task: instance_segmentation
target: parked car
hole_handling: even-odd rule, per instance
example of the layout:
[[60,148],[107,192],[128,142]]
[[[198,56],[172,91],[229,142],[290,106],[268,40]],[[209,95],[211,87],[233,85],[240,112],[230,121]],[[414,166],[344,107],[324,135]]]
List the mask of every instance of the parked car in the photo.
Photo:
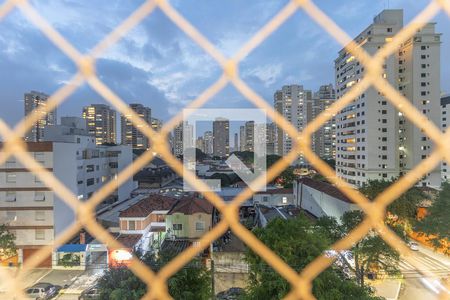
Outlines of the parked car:
[[27,289],[26,292],[27,296],[31,298],[31,299],[40,300],[45,300],[50,299],[57,295],[58,291],[58,287],[52,284],[48,283],[38,283]]
[[414,251],[418,251],[419,250],[419,246],[418,243],[414,242],[410,242],[409,245],[410,249]]
[[82,292],[78,299],[80,300],[93,299],[98,299],[98,298],[100,295],[98,290],[97,287],[94,286],[87,289]]

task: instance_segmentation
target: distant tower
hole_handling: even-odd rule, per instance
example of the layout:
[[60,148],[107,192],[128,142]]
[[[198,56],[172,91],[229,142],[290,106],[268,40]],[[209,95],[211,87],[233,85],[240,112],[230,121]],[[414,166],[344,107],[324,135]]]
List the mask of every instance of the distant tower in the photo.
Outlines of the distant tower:
[[47,104],[49,96],[43,93],[35,91],[31,91],[24,94],[24,113],[25,117],[29,115],[33,110],[37,109],[38,113],[42,116],[33,126],[30,130],[25,136],[25,140],[29,142],[37,142],[42,141],[43,137],[43,131],[45,126],[50,125],[57,125],[57,112],[56,108],[52,111],[46,114],[44,108]]
[[82,115],[84,119],[86,119],[88,131],[91,135],[95,136],[96,142],[97,145],[105,143],[116,143],[116,111],[112,109],[107,105],[103,104],[91,104],[91,105],[84,107]]
[[138,129],[147,126],[151,126],[151,109],[140,104],[129,104],[130,108],[145,122],[142,124],[138,124],[137,127],[132,123],[131,116],[121,114],[121,143],[127,145],[131,145],[133,149],[145,149],[149,148],[149,139]]
[[224,118],[217,118],[213,123],[213,156],[225,157],[229,156],[229,120]]

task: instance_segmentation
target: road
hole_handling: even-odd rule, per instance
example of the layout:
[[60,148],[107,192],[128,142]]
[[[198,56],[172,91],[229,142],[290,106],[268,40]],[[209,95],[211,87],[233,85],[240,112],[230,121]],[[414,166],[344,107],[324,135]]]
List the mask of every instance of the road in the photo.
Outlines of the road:
[[403,287],[399,299],[402,300],[412,299],[419,300],[433,300],[439,298],[436,292],[436,289],[432,283],[439,280],[450,276],[450,258],[434,252],[424,247],[420,247],[416,254],[417,259],[432,276],[425,279],[422,274],[406,261],[401,261],[399,266],[401,271],[405,278]]

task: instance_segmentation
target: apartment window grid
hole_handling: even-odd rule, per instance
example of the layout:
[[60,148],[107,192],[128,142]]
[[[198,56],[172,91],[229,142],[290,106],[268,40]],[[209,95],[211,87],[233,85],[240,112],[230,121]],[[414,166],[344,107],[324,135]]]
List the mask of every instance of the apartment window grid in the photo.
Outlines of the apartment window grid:
[[[415,258],[415,254],[392,232],[383,224],[383,212],[387,205],[393,201],[439,163],[442,157],[450,163],[450,154],[445,152],[446,145],[450,143],[450,130],[443,134],[399,93],[392,89],[382,75],[383,59],[396,51],[396,47],[409,39],[422,26],[442,10],[450,16],[450,2],[442,0],[432,0],[415,20],[394,36],[390,42],[371,56],[358,47],[342,29],[310,0],[291,0],[252,38],[231,58],[227,58],[220,52],[166,0],[146,1],[132,14],[86,55],[82,55],[41,16],[28,1],[5,0],[0,7],[0,21],[14,9],[18,9],[78,66],[78,73],[50,98],[45,109],[48,113],[75,91],[85,81],[95,90],[122,113],[131,115],[135,127],[142,120],[96,76],[94,67],[95,59],[108,48],[112,46],[158,7],[170,20],[218,62],[223,68],[224,74],[187,107],[192,108],[200,107],[225,87],[229,81],[251,102],[260,108],[267,109],[269,117],[294,140],[293,150],[285,155],[286,160],[271,167],[267,181],[271,180],[297,158],[298,152],[302,151],[305,158],[322,174],[365,211],[367,215],[366,220],[347,236],[333,245],[332,249],[347,249],[355,242],[361,239],[372,229],[377,230],[388,244],[405,256],[406,260],[425,276],[430,275]],[[314,154],[309,147],[310,135],[328,120],[329,116],[321,114],[309,123],[303,132],[299,133],[240,78],[237,71],[240,62],[283,24],[293,14],[301,9],[315,22],[347,49],[366,69],[363,79],[355,84],[331,106],[328,115],[337,113],[371,86],[381,91],[391,103],[398,106],[404,115],[418,127],[424,128],[424,132],[436,145],[436,150],[417,166],[382,193],[372,202],[335,175],[334,171]],[[109,247],[118,248],[123,247],[94,220],[92,213],[96,206],[116,188],[112,185],[106,185],[98,192],[83,203],[65,189],[63,184],[27,153],[19,138],[38,121],[38,114],[29,114],[14,131],[2,122],[0,128],[0,134],[4,140],[4,155],[0,157],[0,164],[13,155],[23,164],[31,169],[62,199],[77,210],[80,224],[73,224],[56,238],[56,246],[60,246],[83,227]],[[315,277],[332,264],[333,259],[320,256],[298,273],[288,266],[273,252],[240,224],[236,209],[246,199],[254,193],[248,188],[239,195],[227,206],[217,194],[204,194],[205,198],[224,214],[224,219],[198,241],[195,251],[199,252],[224,233],[229,228],[291,284],[292,289],[285,299],[314,299],[311,289],[311,283]],[[181,252],[176,261],[172,260],[157,274],[134,258],[129,268],[150,287],[148,298],[169,298],[166,287],[166,280],[192,259],[195,253]],[[181,175],[183,166],[168,151],[167,133],[174,129],[177,122],[169,122],[158,133],[149,128],[140,129],[153,143],[156,151]],[[39,258],[25,264],[14,278],[0,268],[0,275],[5,281],[10,293],[24,297],[23,290],[19,289],[21,280],[29,270],[38,265],[52,250],[45,248]],[[152,152],[148,151],[116,177],[120,183],[154,158]],[[191,184],[200,190],[203,186],[192,173],[184,177]],[[45,239],[45,230],[36,230],[35,239]],[[258,179],[255,184],[261,186],[267,184]],[[180,121],[180,114],[173,119]]]

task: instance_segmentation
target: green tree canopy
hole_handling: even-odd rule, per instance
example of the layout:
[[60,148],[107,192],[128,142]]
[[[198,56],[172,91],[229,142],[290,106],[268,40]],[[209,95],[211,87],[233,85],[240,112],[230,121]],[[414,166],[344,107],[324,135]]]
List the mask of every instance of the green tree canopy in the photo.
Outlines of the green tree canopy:
[[[363,239],[359,241],[350,249],[353,255],[354,263],[354,267],[349,264],[346,265],[354,272],[358,282],[362,286],[364,286],[364,280],[368,272],[373,269],[392,275],[399,274],[398,263],[400,257],[399,253],[392,249],[375,231],[370,231]],[[335,218],[329,217],[323,217],[318,220],[316,224],[320,232],[328,236],[331,241],[335,242],[347,235],[363,221],[364,215],[360,210],[351,211],[345,212],[339,223]],[[406,239],[406,235],[403,229],[398,226],[392,228],[401,238]]]
[[[305,266],[326,250],[331,241],[308,220],[304,216],[300,216],[294,219],[284,220],[279,218],[272,221],[264,228],[254,230],[254,234],[264,243],[269,246],[272,250],[297,272],[301,271]],[[249,287],[243,299],[281,299],[288,294],[291,289],[290,284],[276,272],[260,257],[249,249],[246,255],[246,259],[250,266],[249,283]],[[378,299],[373,297],[367,288],[359,286],[352,281],[341,276],[339,270],[330,267],[320,274],[313,282],[313,293],[319,299]]]
[[431,235],[429,239],[437,246],[440,246],[440,240],[445,239],[450,240],[450,228],[449,224],[450,220],[450,183],[444,182],[442,185],[441,190],[436,198],[433,202],[431,207],[428,210],[428,215],[424,218],[416,223],[415,229],[429,235]]
[[16,251],[17,249],[15,243],[15,235],[9,231],[6,225],[4,224],[0,224],[0,259],[4,258],[8,258],[12,256],[16,255]]
[[[412,187],[404,193],[387,207],[387,211],[395,215],[404,220],[409,221],[412,223],[414,222],[416,216],[417,210],[419,204],[425,197],[424,193],[420,189],[416,187]],[[387,188],[394,183],[395,180],[390,181],[380,180],[369,180],[367,184],[359,190],[370,199],[373,200],[383,191]]]
[[[193,260],[174,275],[167,282],[170,295],[177,300],[203,300],[210,299],[211,293],[211,279],[210,274],[199,260]],[[131,300],[137,300],[142,298],[146,294],[147,287],[139,278],[126,267],[120,267],[116,268],[112,268],[105,273],[99,280],[98,285],[100,296],[100,300],[120,300],[124,299]],[[156,258],[152,255],[146,255],[140,258],[154,271],[158,271],[172,257],[163,257]]]

